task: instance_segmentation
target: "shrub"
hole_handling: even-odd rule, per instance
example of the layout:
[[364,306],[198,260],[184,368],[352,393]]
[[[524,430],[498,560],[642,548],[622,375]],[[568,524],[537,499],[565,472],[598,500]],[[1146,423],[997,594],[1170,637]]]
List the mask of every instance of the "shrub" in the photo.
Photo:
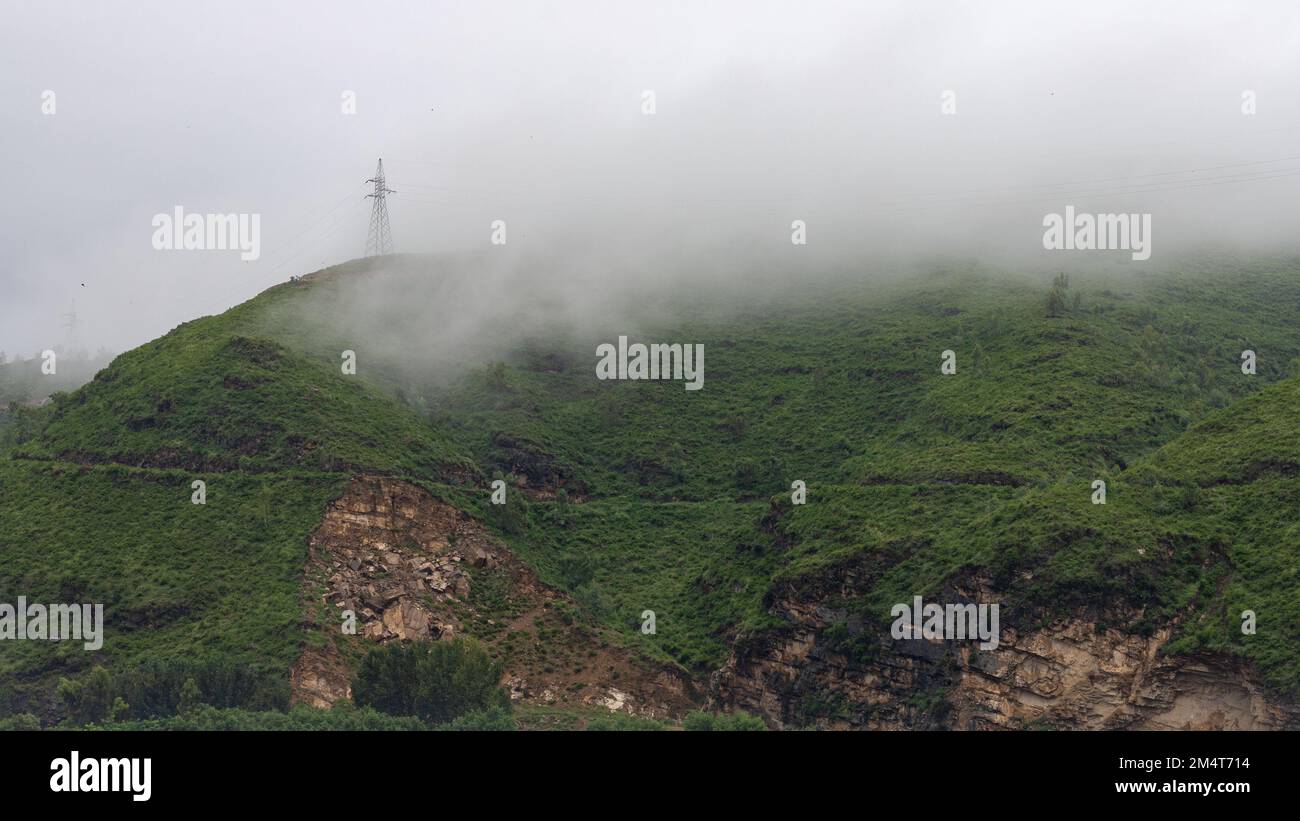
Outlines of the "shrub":
[[1059,272],[1055,278],[1052,286],[1048,293],[1046,300],[1046,317],[1058,317],[1065,313],[1068,290],[1068,275]]
[[505,504],[489,504],[487,514],[487,519],[490,524],[500,531],[511,536],[520,536],[527,530],[528,520],[528,508],[521,493],[513,490],[513,483],[507,478],[507,492]]
[[451,721],[467,713],[494,707],[509,710],[510,703],[507,694],[499,685],[501,666],[493,661],[478,643],[467,637],[445,642],[392,643],[371,650],[363,660],[353,684],[354,700],[358,706],[367,706],[392,715],[417,716],[429,724],[439,724]]
[[116,731],[407,731],[423,731],[429,729],[414,717],[395,717],[367,708],[357,708],[343,701],[327,711],[299,704],[287,712],[273,711],[249,711],[236,708],[222,709],[206,705],[201,705],[182,715],[99,725],[93,729]]
[[437,729],[453,731],[513,731],[518,729],[518,724],[508,709],[499,705],[494,705],[485,709],[468,712],[449,722],[442,725]]
[[29,713],[22,713],[4,718],[0,718],[0,732],[9,731],[32,731],[40,729],[40,723],[37,717]]
[[558,570],[563,585],[570,590],[575,590],[593,580],[595,576],[595,567],[589,558],[579,556],[563,556],[558,563]]
[[252,710],[282,710],[288,707],[288,685],[278,671],[258,668],[223,658],[203,660],[152,660],[127,670],[111,671],[98,667],[77,679],[61,679],[58,691],[74,724],[97,723],[112,719],[133,720],[165,717],[206,704],[221,708],[242,708]]
[[649,718],[628,715],[624,713],[611,713],[606,716],[600,716],[590,719],[585,726],[585,731],[661,731],[667,728],[662,722]]
[[760,718],[741,712],[726,714],[714,714],[700,711],[688,714],[683,721],[683,728],[688,731],[713,731],[724,732],[747,731],[761,731],[766,730],[766,726]]
[[90,673],[78,679],[60,678],[57,690],[67,707],[70,718],[76,723],[82,724],[100,721],[108,717],[114,703],[115,691],[115,683],[112,674],[102,667],[95,667]]

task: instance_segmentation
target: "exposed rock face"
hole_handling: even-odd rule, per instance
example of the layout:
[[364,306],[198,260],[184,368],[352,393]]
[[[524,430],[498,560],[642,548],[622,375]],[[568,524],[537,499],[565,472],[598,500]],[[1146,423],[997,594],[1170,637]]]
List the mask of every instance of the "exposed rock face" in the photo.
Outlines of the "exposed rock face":
[[[582,625],[564,594],[545,585],[489,531],[471,517],[410,483],[383,477],[358,477],[330,507],[309,541],[309,559],[303,581],[307,619],[326,639],[322,647],[307,646],[292,672],[292,699],[323,707],[350,696],[347,658],[357,658],[369,642],[440,640],[470,634],[504,662],[504,683],[514,699],[550,704],[583,704],[651,716],[677,716],[689,710],[697,699],[689,678],[679,671],[641,659],[595,625]],[[343,634],[345,612],[356,614],[356,636]]]
[[291,672],[291,693],[293,703],[304,703],[317,708],[328,708],[338,700],[350,700],[352,696],[347,668],[334,645],[330,644],[321,649],[305,648]]
[[[738,644],[729,662],[711,678],[712,699],[718,707],[756,712],[776,727],[812,725],[838,729],[1016,729],[1036,727],[1067,729],[1275,729],[1300,727],[1300,707],[1269,695],[1248,665],[1223,657],[1164,656],[1159,652],[1173,631],[1164,629],[1147,638],[1097,626],[1097,620],[1079,616],[1022,634],[1005,629],[997,649],[981,651],[977,642],[882,639],[878,652],[854,660],[834,649],[824,630],[844,620],[844,612],[821,607],[804,597],[778,598],[773,608],[790,627]],[[1140,613],[1107,613],[1107,624],[1136,622]],[[986,589],[971,598],[989,600]]]
[[499,566],[499,545],[458,510],[435,500],[419,487],[403,482],[379,478],[355,481],[347,493],[334,503],[309,541],[309,567],[327,577],[326,602],[339,611],[352,611],[357,617],[357,632],[376,641],[450,638],[457,634],[457,623],[439,605],[468,597],[470,591],[469,560],[481,566]]

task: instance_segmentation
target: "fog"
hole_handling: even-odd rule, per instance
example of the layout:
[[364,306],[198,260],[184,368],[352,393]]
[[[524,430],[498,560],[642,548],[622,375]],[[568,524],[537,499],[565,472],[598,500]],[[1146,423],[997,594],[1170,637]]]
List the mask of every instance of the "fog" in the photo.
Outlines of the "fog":
[[[1151,259],[1100,251],[1117,266],[1169,265],[1198,253],[1295,253],[1300,181],[1300,9],[1295,3],[867,3],[645,2],[285,3],[3,2],[0,36],[0,143],[9,189],[0,226],[0,350],[26,356],[58,344],[126,350],[197,316],[219,312],[278,282],[362,255],[369,221],[368,179],[383,157],[395,250],[438,255],[429,268],[455,281],[454,300],[427,306],[448,333],[468,333],[525,311],[569,320],[699,282],[743,292],[762,281],[909,275],[937,257],[956,256],[1029,273],[1085,264],[1086,253],[1044,251],[1044,215],[1065,210],[1151,214]],[[245,262],[236,250],[157,250],[153,219],[179,206],[187,213],[260,215],[260,255]],[[791,244],[793,222],[805,225],[806,245]],[[497,220],[505,223],[505,246],[491,243]]]

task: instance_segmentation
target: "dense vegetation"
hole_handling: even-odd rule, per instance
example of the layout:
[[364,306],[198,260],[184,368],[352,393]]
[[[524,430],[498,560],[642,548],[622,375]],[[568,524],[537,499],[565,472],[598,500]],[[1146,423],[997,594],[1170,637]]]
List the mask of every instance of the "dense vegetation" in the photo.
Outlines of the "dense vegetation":
[[[1205,263],[1151,274],[1044,276],[1039,285],[981,271],[938,271],[932,278],[877,290],[832,285],[787,296],[777,309],[722,313],[715,304],[680,307],[673,324],[643,338],[701,339],[710,353],[707,388],[693,396],[676,383],[600,383],[588,377],[589,361],[572,351],[572,368],[537,367],[528,355],[507,362],[504,375],[472,374],[445,400],[442,419],[489,470],[550,471],[590,498],[555,517],[556,502],[534,504],[538,525],[517,549],[563,583],[556,557],[584,561],[595,584],[584,602],[639,639],[699,672],[721,664],[733,635],[774,627],[764,601],[776,584],[814,584],[821,573],[857,561],[873,569],[870,589],[852,605],[872,621],[886,622],[890,604],[935,592],[978,571],[990,573],[1005,588],[1004,619],[1035,622],[1072,609],[1128,602],[1147,607],[1147,626],[1190,612],[1175,649],[1237,652],[1257,662],[1275,686],[1292,691],[1300,682],[1295,639],[1300,610],[1287,599],[1300,557],[1286,513],[1297,490],[1294,418],[1283,409],[1300,387],[1295,366],[1300,350],[1300,286],[1295,261],[1262,261],[1246,270]],[[1240,611],[1263,608],[1272,629],[1243,637]],[[661,629],[654,638],[640,636],[635,615],[655,608]],[[938,368],[942,350],[957,352],[958,372],[944,377]],[[807,482],[808,505],[790,505],[790,482]],[[1257,374],[1243,374],[1241,353],[1249,348],[1258,354]],[[1109,485],[1107,505],[1091,504],[1093,480]]]
[[[78,642],[5,641],[0,658],[0,707],[40,711],[29,699],[52,693],[59,678],[87,674],[96,663],[131,676],[178,659],[195,668],[236,666],[264,684],[254,702],[261,705],[287,702],[286,672],[301,648],[299,587],[307,535],[319,521],[324,505],[341,491],[343,477],[327,475],[194,474],[111,465],[84,467],[55,462],[19,460],[0,463],[0,537],[5,559],[0,565],[0,602],[14,604],[20,595],[30,602],[96,602],[104,604],[106,634],[101,652],[87,653]],[[208,482],[207,505],[191,504],[193,479]]]
[[399,716],[415,716],[432,725],[444,724],[461,718],[469,713],[494,709],[509,710],[509,695],[500,687],[501,665],[491,659],[485,650],[472,639],[456,638],[445,642],[392,643],[371,649],[363,659],[352,687],[355,704]]
[[[1028,276],[946,265],[907,281],[821,284],[740,299],[718,292],[648,307],[632,321],[636,339],[701,342],[707,350],[705,390],[688,393],[679,382],[601,382],[594,379],[595,345],[630,330],[614,327],[526,340],[502,356],[424,375],[372,343],[358,379],[340,374],[339,354],[359,332],[290,321],[302,299],[345,287],[354,265],[307,284],[278,287],[221,316],[197,320],[118,358],[90,383],[42,408],[0,412],[0,600],[104,601],[110,626],[102,652],[36,642],[6,642],[0,653],[0,712],[37,714],[47,725],[61,719],[248,726],[246,711],[285,709],[283,681],[303,641],[299,589],[307,535],[351,474],[363,470],[407,477],[487,521],[539,574],[646,652],[702,675],[723,662],[735,637],[780,628],[767,606],[776,587],[808,585],[849,564],[864,566],[867,585],[848,606],[869,623],[884,621],[890,605],[982,573],[1005,591],[1004,626],[1127,601],[1145,606],[1141,631],[1179,616],[1175,651],[1210,650],[1245,656],[1281,691],[1300,687],[1299,529],[1290,514],[1300,499],[1300,455],[1293,407],[1300,391],[1300,263],[1263,259],[1244,267],[1204,260],[1146,274],[1044,271]],[[434,691],[403,687],[358,700],[441,725],[458,714],[489,726],[500,716],[438,706]],[[517,486],[505,508],[486,504],[486,480],[501,476]],[[208,504],[190,504],[192,480],[208,482]],[[1258,613],[1257,635],[1240,633],[1240,612]],[[807,482],[808,504],[790,504],[794,480]],[[1257,352],[1258,373],[1242,374],[1241,352]],[[956,353],[957,374],[939,373],[944,350]],[[1090,502],[1096,479],[1107,482],[1107,504]],[[399,656],[393,651],[394,676],[418,675]],[[656,612],[657,632],[641,633],[644,610]],[[214,671],[242,669],[238,686]],[[382,681],[379,656],[364,675]],[[159,659],[178,660],[175,669],[153,670]]]

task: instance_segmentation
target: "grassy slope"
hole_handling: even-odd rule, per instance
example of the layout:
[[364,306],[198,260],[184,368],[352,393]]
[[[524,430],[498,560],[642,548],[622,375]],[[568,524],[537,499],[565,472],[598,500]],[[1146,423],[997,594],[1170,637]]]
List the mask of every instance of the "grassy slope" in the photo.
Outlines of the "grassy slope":
[[[0,708],[41,710],[58,677],[82,673],[95,663],[127,670],[149,659],[229,663],[285,681],[303,642],[300,583],[308,536],[352,473],[365,471],[406,476],[434,487],[473,476],[475,468],[463,452],[407,408],[363,381],[343,376],[338,368],[286,348],[274,340],[246,335],[238,320],[245,308],[184,324],[167,335],[119,357],[85,386],[40,410],[18,409],[0,419],[0,600],[103,602],[108,633],[102,651],[85,654],[79,643],[7,642],[0,660]],[[207,482],[206,505],[191,504],[191,481]]]
[[[299,583],[308,533],[314,528],[326,503],[342,490],[343,477],[337,475],[257,476],[236,473],[196,474],[106,466],[83,469],[63,464],[16,461],[0,464],[0,601],[14,603],[20,594],[30,602],[96,602],[105,604],[106,634],[102,651],[87,654],[77,642],[8,642],[0,659],[0,682],[22,692],[38,692],[57,677],[80,673],[94,663],[127,668],[148,660],[181,657],[196,661],[222,659],[285,676],[301,645]],[[207,505],[192,505],[190,483],[196,477],[209,483]]]
[[[816,287],[720,312],[708,298],[676,306],[671,323],[645,317],[639,339],[705,343],[706,388],[687,393],[679,383],[601,383],[594,379],[594,340],[557,341],[493,367],[472,361],[450,386],[406,385],[381,362],[360,381],[340,376],[337,358],[346,334],[284,322],[303,288],[282,285],[220,317],[204,318],[118,359],[105,375],[55,406],[39,434],[24,419],[20,454],[155,465],[132,474],[107,467],[55,477],[45,462],[5,465],[0,540],[7,569],[2,590],[45,590],[71,576],[121,598],[126,612],[190,603],[189,612],[115,644],[121,659],[206,648],[273,665],[287,665],[306,534],[346,473],[363,468],[410,476],[498,525],[520,555],[635,642],[702,673],[722,662],[734,632],[770,625],[763,601],[773,582],[813,577],[838,563],[879,556],[881,572],[860,605],[869,609],[936,590],[971,567],[989,568],[1024,615],[1127,595],[1148,603],[1151,620],[1191,612],[1179,647],[1235,650],[1257,660],[1280,688],[1297,683],[1297,619],[1287,603],[1298,557],[1288,517],[1296,491],[1284,467],[1254,475],[1251,466],[1293,460],[1294,425],[1283,411],[1294,382],[1257,394],[1286,375],[1300,350],[1300,283],[1294,262],[1261,262],[1241,271],[1221,268],[1074,282],[1081,301],[1063,317],[1044,317],[1044,286],[977,271],[946,272],[907,285]],[[520,468],[563,478],[580,504],[512,498],[507,511],[485,505],[477,490],[439,485],[471,460],[484,475]],[[188,505],[188,475],[160,469],[169,465],[261,471],[261,476],[220,473],[206,510]],[[1260,613],[1260,635],[1241,638],[1232,612],[1251,607]],[[222,602],[251,601],[248,624],[217,621]],[[1260,352],[1260,373],[1243,377],[1237,359],[1246,346]],[[794,478],[809,483],[809,505],[790,507],[787,488]],[[116,568],[128,568],[150,582],[121,593]],[[1089,504],[1092,478],[1111,483],[1107,506]],[[23,656],[8,671],[52,670],[49,660]],[[939,352],[957,351],[958,375],[939,375]],[[644,609],[657,611],[657,635],[639,632]],[[437,410],[396,399],[405,394],[437,397]],[[269,529],[258,521],[269,504],[283,520]],[[111,505],[70,494],[74,480]]]
[[[879,551],[885,568],[862,605],[883,616],[892,602],[935,592],[971,567],[991,567],[1006,586],[1011,613],[1032,617],[1118,597],[1148,603],[1150,623],[1197,607],[1200,626],[1177,646],[1240,650],[1263,664],[1278,687],[1295,687],[1294,620],[1267,588],[1286,588],[1275,572],[1295,557],[1269,559],[1273,575],[1261,575],[1255,553],[1265,545],[1244,541],[1226,501],[1200,510],[1193,523],[1168,519],[1176,490],[1133,488],[1126,471],[1198,421],[1284,377],[1300,350],[1300,330],[1294,320],[1300,296],[1294,265],[1264,263],[1244,272],[1217,268],[1131,280],[1075,282],[1080,304],[1061,318],[1044,317],[1043,290],[994,276],[961,273],[879,293],[848,289],[792,297],[779,313],[756,310],[724,321],[708,315],[713,306],[683,307],[672,327],[644,338],[703,341],[708,352],[706,390],[690,395],[677,384],[599,383],[586,374],[593,356],[561,356],[580,364],[562,373],[513,361],[502,379],[470,374],[444,407],[451,431],[491,470],[519,462],[520,442],[563,468],[596,498],[565,528],[548,528],[519,550],[542,567],[555,555],[587,557],[612,621],[701,671],[721,661],[733,629],[768,625],[762,601],[772,579],[788,580]],[[1243,644],[1223,597],[1238,588],[1270,610],[1274,632]],[[1274,413],[1248,445],[1229,429],[1219,447],[1241,459],[1277,450],[1293,421]],[[671,629],[651,638],[634,631],[641,607],[652,608]],[[793,478],[808,481],[811,504],[793,509],[785,501]],[[1259,352],[1259,374],[1241,374],[1239,352],[1248,347]],[[1111,482],[1110,505],[1089,503],[1095,477]],[[939,351],[957,351],[958,375],[939,375]],[[1279,522],[1259,521],[1250,530],[1268,535]],[[1015,583],[1025,567],[1037,568],[1032,583]],[[771,493],[781,514],[767,519]],[[1213,417],[1232,421],[1237,404]]]
[[21,453],[35,458],[224,470],[263,471],[290,468],[342,471],[370,469],[435,479],[468,461],[441,435],[421,423],[416,416],[363,384],[270,340],[248,337],[231,331],[229,322],[218,316],[185,324],[166,336],[119,357],[84,388],[56,402],[47,427]]

